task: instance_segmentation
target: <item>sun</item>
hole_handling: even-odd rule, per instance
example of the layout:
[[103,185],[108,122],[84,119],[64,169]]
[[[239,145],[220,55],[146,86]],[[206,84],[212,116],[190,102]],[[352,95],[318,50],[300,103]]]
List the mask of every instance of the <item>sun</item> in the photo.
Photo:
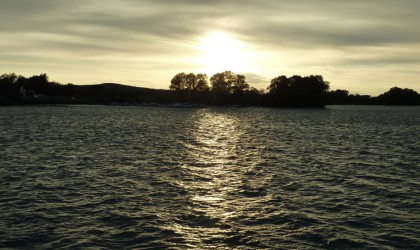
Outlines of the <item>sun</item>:
[[211,32],[201,39],[198,49],[201,53],[201,57],[197,62],[202,66],[202,70],[209,75],[228,70],[236,72],[246,72],[251,70],[251,61],[244,44],[234,37],[233,36],[223,32]]

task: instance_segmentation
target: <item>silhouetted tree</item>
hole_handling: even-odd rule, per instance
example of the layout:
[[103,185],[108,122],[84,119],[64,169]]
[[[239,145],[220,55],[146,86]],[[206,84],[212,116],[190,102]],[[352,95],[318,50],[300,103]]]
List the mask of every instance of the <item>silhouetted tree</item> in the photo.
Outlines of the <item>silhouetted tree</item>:
[[268,88],[269,94],[268,96],[270,105],[281,106],[293,106],[316,107],[320,107],[325,105],[325,100],[324,100],[326,93],[329,88],[329,83],[323,80],[323,77],[319,75],[313,75],[305,77],[298,76],[296,75],[289,78],[283,75],[271,80],[271,84]]
[[224,71],[226,72],[217,73],[213,75],[210,79],[211,86],[212,86],[211,90],[216,93],[219,93],[228,94],[233,92],[233,86],[236,81],[236,74],[230,71]]
[[208,84],[208,79],[206,74],[198,74],[196,75],[192,73],[187,74],[183,72],[177,74],[172,78],[170,88],[172,90],[179,90],[202,91],[206,91],[209,89]]
[[198,75],[194,75],[194,81],[191,89],[189,92],[189,96],[188,98],[190,102],[197,103],[203,103],[208,102],[209,87],[208,78],[206,74],[196,74]]
[[176,92],[174,93],[176,101],[186,102],[184,101],[192,102],[196,102],[205,95],[201,92],[205,92],[209,90],[208,83],[207,74],[198,74],[196,75],[192,73],[187,74],[183,72],[175,75],[171,81],[170,89]]
[[15,84],[18,78],[18,77],[15,73],[12,73],[8,74],[2,74],[0,77],[0,95],[11,95],[16,94],[13,92],[16,92]]
[[41,74],[39,75],[35,75],[26,79],[26,81],[23,85],[23,89],[24,87],[25,91],[37,95],[54,96],[53,95],[59,94],[61,84],[60,84],[56,82],[49,82],[49,80],[47,74]]
[[[179,73],[171,80],[170,90],[160,90],[129,86],[112,83],[93,85],[77,85],[69,84],[63,85],[56,82],[50,82],[46,74],[35,75],[28,78],[13,73],[0,75],[0,105],[20,104],[57,103],[101,104],[118,103],[159,103],[188,102],[208,104],[235,104],[250,105],[319,107],[325,104],[360,104],[364,105],[373,104],[396,105],[420,105],[420,94],[413,90],[394,87],[377,97],[371,97],[367,95],[351,94],[346,90],[335,90],[328,93],[329,83],[325,81],[322,76],[314,75],[303,77],[295,75],[289,78],[283,75],[273,79],[267,89],[269,93],[253,88],[247,83],[244,75],[234,73],[229,71],[214,74],[210,79],[211,87],[210,89],[207,74]],[[40,97],[36,95],[44,95],[49,98]]]
[[39,75],[35,75],[29,78],[28,78],[26,87],[33,90],[36,94],[44,94],[46,93],[49,86],[49,80],[47,75],[45,74],[41,74]]
[[172,77],[170,88],[172,90],[186,90],[187,88],[187,74],[184,73],[184,72],[176,74],[173,78]]
[[236,79],[233,84],[232,88],[234,103],[241,104],[245,104],[246,102],[245,97],[245,93],[251,90],[251,89],[250,85],[246,82],[246,78],[244,75],[238,74],[236,75]]
[[388,91],[380,95],[376,98],[379,103],[379,104],[394,105],[420,105],[420,94],[415,91],[411,89],[406,88],[404,89],[397,87],[393,87]]
[[191,91],[195,89],[196,85],[196,78],[195,74],[191,73],[190,73],[186,75],[185,79],[186,83],[185,82],[186,88],[187,90]]
[[224,71],[226,72],[217,73],[213,75],[210,79],[211,85],[212,86],[211,90],[213,95],[213,99],[216,104],[222,104],[233,103],[244,104],[244,96],[245,92],[250,90],[250,86],[246,81],[246,77],[240,74],[236,74],[231,71]]
[[195,90],[199,92],[203,92],[208,91],[210,90],[209,85],[208,78],[206,74],[197,74],[196,77],[196,81]]
[[368,105],[375,104],[373,100],[370,95],[351,94],[350,94],[348,98],[349,99],[348,104],[359,105]]
[[338,90],[329,91],[326,96],[327,101],[327,104],[349,104],[350,99],[349,96],[349,92],[346,90],[336,89]]
[[284,75],[281,75],[271,80],[271,84],[267,88],[271,105],[280,106],[285,106],[291,103],[291,79],[290,79]]
[[233,93],[243,93],[248,90],[250,89],[250,85],[246,82],[246,78],[244,75],[238,74],[234,77],[236,78],[233,83],[232,90]]
[[248,88],[243,94],[242,104],[257,106],[263,106],[265,105],[263,97],[264,97],[264,90],[259,90],[253,87]]

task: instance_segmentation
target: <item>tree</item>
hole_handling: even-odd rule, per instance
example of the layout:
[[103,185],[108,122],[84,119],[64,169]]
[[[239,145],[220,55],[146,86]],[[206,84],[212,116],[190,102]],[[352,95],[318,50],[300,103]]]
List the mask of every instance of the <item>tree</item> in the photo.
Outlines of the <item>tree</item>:
[[243,93],[251,88],[246,81],[245,75],[236,74],[231,71],[225,71],[223,72],[214,74],[210,79],[212,87],[211,89],[213,94],[214,101],[218,104],[225,104],[231,102],[235,102],[235,103],[243,101]]
[[212,91],[217,92],[230,93],[228,94],[237,93],[242,93],[250,89],[250,85],[246,82],[246,78],[245,76],[240,74],[236,74],[230,71],[226,71],[221,73],[217,73],[210,78],[210,81],[212,85]]
[[280,106],[285,106],[289,103],[291,102],[290,99],[292,94],[291,93],[291,79],[290,79],[284,75],[283,75],[276,77],[271,80],[271,83],[267,89],[270,97],[270,101],[269,101],[271,105]]
[[0,75],[0,96],[1,94],[8,95],[13,94],[13,93],[16,88],[14,88],[14,86],[18,78],[18,77],[15,73],[12,73],[8,74],[4,74]]
[[264,105],[263,100],[264,94],[264,90],[259,90],[253,87],[251,87],[245,91],[243,95],[243,100],[244,104],[251,105],[257,105],[259,106]]
[[411,89],[406,88],[404,89],[397,87],[393,87],[388,91],[378,96],[377,99],[378,100],[380,104],[393,105],[420,105],[420,94],[415,91]]
[[197,74],[196,77],[196,81],[195,90],[199,92],[204,92],[209,90],[208,78],[206,74]]
[[244,75],[238,74],[236,75],[236,79],[234,82],[232,87],[233,93],[238,94],[242,94],[247,91],[250,90],[250,85],[246,82],[246,78]]
[[192,73],[187,74],[183,72],[175,75],[171,81],[170,89],[176,91],[173,95],[177,101],[182,102],[196,102],[203,98],[203,93],[209,90],[207,76],[206,74],[198,74],[196,75]]
[[209,89],[208,84],[208,79],[206,74],[200,74],[194,75],[196,74],[192,73],[187,74],[183,72],[177,74],[172,78],[170,88],[172,90],[178,90],[193,91],[198,92],[202,91],[206,91]]
[[187,74],[184,73],[184,72],[176,74],[173,78],[172,77],[170,88],[172,90],[183,90],[187,89]]
[[245,104],[247,101],[245,97],[245,93],[249,91],[251,91],[251,89],[250,85],[246,82],[246,78],[244,75],[238,74],[236,75],[236,79],[233,84],[232,89],[234,102],[238,104]]
[[236,80],[236,76],[233,72],[229,71],[224,71],[226,72],[217,73],[213,75],[210,79],[210,80],[212,87],[212,91],[216,93],[224,94],[228,94],[232,92],[232,87],[234,83]]
[[187,90],[191,91],[195,89],[196,87],[196,75],[192,73],[190,73],[186,75],[185,80],[185,85]]
[[38,75],[35,75],[26,79],[26,83],[23,84],[23,87],[34,94],[50,96],[53,96],[59,93],[61,84],[56,82],[50,82],[48,77],[46,73]]
[[324,98],[326,93],[329,88],[329,83],[323,80],[323,77],[319,75],[312,75],[304,77],[299,76],[295,75],[289,78],[283,75],[275,78],[271,80],[271,85],[267,88],[269,92],[269,104],[276,106],[296,106],[315,107],[324,106],[325,102]]

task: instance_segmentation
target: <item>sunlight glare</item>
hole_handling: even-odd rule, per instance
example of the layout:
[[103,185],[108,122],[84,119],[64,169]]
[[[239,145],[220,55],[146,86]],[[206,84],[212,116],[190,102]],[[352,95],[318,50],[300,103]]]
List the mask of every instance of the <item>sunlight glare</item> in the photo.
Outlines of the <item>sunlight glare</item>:
[[203,68],[202,69],[204,72],[210,75],[228,70],[236,72],[245,72],[252,71],[251,66],[251,59],[249,54],[246,50],[245,45],[229,34],[222,32],[214,32],[207,34],[200,42],[200,44],[197,49],[202,52],[202,56],[198,62]]

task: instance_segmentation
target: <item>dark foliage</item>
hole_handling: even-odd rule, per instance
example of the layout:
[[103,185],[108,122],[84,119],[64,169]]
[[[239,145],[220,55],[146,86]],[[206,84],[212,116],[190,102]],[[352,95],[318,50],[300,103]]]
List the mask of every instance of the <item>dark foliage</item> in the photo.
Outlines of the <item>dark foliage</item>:
[[172,98],[170,91],[166,90],[159,90],[128,86],[112,83],[107,83],[95,85],[84,85],[62,84],[54,82],[50,82],[46,74],[37,75],[28,78],[14,74],[4,74],[0,76],[0,104],[7,105],[32,104],[110,104],[115,103],[122,104],[159,103],[172,103]]
[[322,76],[318,75],[313,75],[305,77],[298,76],[296,75],[289,78],[283,75],[271,80],[271,84],[268,88],[269,101],[270,105],[277,106],[285,106],[308,107],[321,107],[325,105],[325,97],[329,87],[329,83],[324,81]]
[[253,91],[250,86],[246,81],[245,76],[240,74],[236,74],[230,71],[224,71],[226,72],[217,73],[210,78],[211,88],[212,102],[219,105],[232,104],[240,104],[242,105],[247,104],[245,97],[248,93],[248,92]]
[[405,89],[400,88],[396,87],[393,87],[388,91],[376,97],[376,101],[378,104],[391,105],[420,105],[420,94],[413,90],[405,88]]
[[166,104],[181,103],[215,105],[287,106],[300,107],[321,107],[327,104],[350,104],[367,105],[371,104],[390,105],[420,105],[420,95],[414,90],[395,87],[377,97],[371,97],[367,95],[351,94],[346,90],[338,90],[328,91],[329,83],[325,81],[322,76],[314,75],[303,77],[295,75],[289,78],[283,75],[272,79],[267,92],[253,88],[248,84],[244,75],[234,73],[230,71],[214,74],[209,80],[206,74],[180,73],[175,75],[171,82],[170,90],[163,90],[143,88],[112,83],[107,83],[95,85],[79,85],[50,82],[46,73],[29,77],[19,76],[13,73],[0,75],[0,105],[51,104],[144,104]]
[[208,78],[206,74],[198,74],[196,75],[192,73],[187,74],[183,72],[177,74],[172,78],[170,88],[173,92],[172,96],[175,102],[186,103],[186,102],[191,103],[199,103],[206,99],[209,91]]
[[341,90],[340,89],[336,90],[330,91],[326,93],[326,104],[331,105],[331,104],[340,105],[351,105],[349,104],[358,105],[365,105],[374,104],[372,98],[368,95],[351,94],[346,90]]

